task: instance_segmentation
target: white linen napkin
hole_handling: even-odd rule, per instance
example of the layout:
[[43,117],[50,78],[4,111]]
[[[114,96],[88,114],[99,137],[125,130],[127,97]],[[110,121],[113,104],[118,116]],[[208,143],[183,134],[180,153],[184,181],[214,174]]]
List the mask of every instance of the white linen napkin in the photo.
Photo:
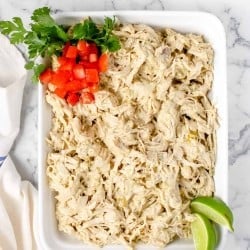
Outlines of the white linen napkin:
[[25,62],[24,59],[18,50],[14,46],[10,44],[9,40],[4,36],[0,34],[0,96],[0,157],[6,157],[19,131],[20,123],[20,114],[22,101],[23,91],[27,75],[26,71],[24,67]]
[[20,116],[23,92],[27,74],[24,68],[25,61],[20,52],[11,44],[7,38],[0,34],[0,121],[0,250],[34,250],[38,249],[38,239],[36,231],[38,227],[36,225],[37,217],[36,213],[37,209],[37,191],[28,181],[21,181],[20,176],[8,154],[13,143],[19,131],[20,125]]
[[1,224],[0,229],[0,249],[5,250],[33,250],[38,249],[37,243],[38,239],[36,231],[38,227],[36,224],[37,222],[37,192],[33,186],[27,181],[21,181],[20,176],[15,167],[9,155],[4,162],[0,170],[0,220]]

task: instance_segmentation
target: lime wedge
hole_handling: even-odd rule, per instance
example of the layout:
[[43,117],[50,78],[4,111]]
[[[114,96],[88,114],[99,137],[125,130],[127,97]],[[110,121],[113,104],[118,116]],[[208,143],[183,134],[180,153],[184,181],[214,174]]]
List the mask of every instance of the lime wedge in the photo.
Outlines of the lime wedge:
[[214,250],[216,245],[217,240],[216,239],[216,233],[214,227],[209,219],[202,215],[197,213],[195,213],[196,218],[191,224],[191,229],[194,241],[195,247],[196,250]]
[[232,232],[234,231],[233,226],[233,216],[232,212],[228,206],[221,200],[217,198],[213,197],[196,197],[191,203],[191,208],[192,212],[199,213],[205,216],[209,219],[220,225],[225,226]]

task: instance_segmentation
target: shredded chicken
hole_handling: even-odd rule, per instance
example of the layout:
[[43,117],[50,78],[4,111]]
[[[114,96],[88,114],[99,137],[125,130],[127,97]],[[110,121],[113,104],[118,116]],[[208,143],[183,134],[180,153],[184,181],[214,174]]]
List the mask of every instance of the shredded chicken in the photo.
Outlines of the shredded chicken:
[[65,101],[48,91],[46,95],[47,102],[51,105],[53,114],[52,127],[47,140],[51,148],[47,161],[47,172],[50,188],[56,192],[56,214],[59,229],[85,242],[102,246],[115,243],[124,244],[131,249],[139,242],[162,247],[177,238],[190,238],[190,222],[194,219],[189,208],[190,200],[199,195],[212,195],[214,191],[214,182],[213,177],[215,164],[217,113],[208,96],[213,80],[213,51],[210,44],[204,41],[203,36],[191,34],[183,35],[170,29],[156,30],[148,26],[128,24],[120,26],[115,32],[120,38],[122,47],[119,51],[110,55],[110,63],[108,72],[101,76],[101,90],[95,94],[96,103],[87,105],[78,104],[72,108]]

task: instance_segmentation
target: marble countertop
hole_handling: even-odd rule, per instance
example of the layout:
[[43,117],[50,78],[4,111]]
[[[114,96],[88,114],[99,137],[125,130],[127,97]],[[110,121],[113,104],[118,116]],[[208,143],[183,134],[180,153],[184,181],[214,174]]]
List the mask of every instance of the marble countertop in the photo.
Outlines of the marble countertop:
[[[250,222],[249,218],[250,204],[250,155],[249,151],[250,147],[250,39],[250,31],[249,27],[250,19],[250,1],[246,0],[212,0],[208,1],[200,0],[146,0],[142,1],[138,0],[95,0],[89,1],[75,0],[71,1],[63,0],[59,1],[51,0],[26,0],[22,1],[14,0],[0,0],[0,19],[10,19],[14,16],[19,16],[27,21],[34,9],[48,4],[54,12],[65,11],[102,10],[193,10],[206,11],[214,14],[220,18],[224,25],[227,36],[228,95],[229,127],[229,203],[234,212],[235,220],[235,230],[234,234],[228,234],[225,249],[232,250],[250,250]],[[23,179],[29,180],[35,185],[37,185],[37,86],[32,84],[28,81],[25,87],[21,119],[21,130],[19,135],[11,152],[11,155]]]

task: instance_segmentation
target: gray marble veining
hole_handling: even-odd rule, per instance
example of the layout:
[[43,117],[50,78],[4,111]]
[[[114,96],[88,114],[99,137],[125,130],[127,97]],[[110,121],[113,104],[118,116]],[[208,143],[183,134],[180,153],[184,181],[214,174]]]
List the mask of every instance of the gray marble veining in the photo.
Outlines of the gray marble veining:
[[[67,11],[100,10],[168,10],[191,10],[206,11],[216,15],[223,21],[227,36],[228,97],[229,123],[229,203],[233,210],[235,217],[235,234],[228,234],[225,249],[232,250],[250,250],[250,221],[249,217],[250,205],[250,183],[249,179],[250,175],[250,112],[250,31],[249,27],[250,19],[250,1],[246,0],[229,1],[223,0],[218,1],[214,0],[207,1],[199,0],[129,0],[97,0],[87,1],[77,0],[71,1],[63,0],[59,1],[49,0],[27,0],[23,1],[13,0],[0,0],[0,19],[9,19],[15,16],[21,16],[28,24],[30,15],[35,8],[46,5],[50,6],[53,12]],[[28,81],[25,88],[24,94],[21,123],[21,131],[12,150],[11,155],[19,170],[23,178],[31,181],[37,186],[37,86],[32,84]]]

